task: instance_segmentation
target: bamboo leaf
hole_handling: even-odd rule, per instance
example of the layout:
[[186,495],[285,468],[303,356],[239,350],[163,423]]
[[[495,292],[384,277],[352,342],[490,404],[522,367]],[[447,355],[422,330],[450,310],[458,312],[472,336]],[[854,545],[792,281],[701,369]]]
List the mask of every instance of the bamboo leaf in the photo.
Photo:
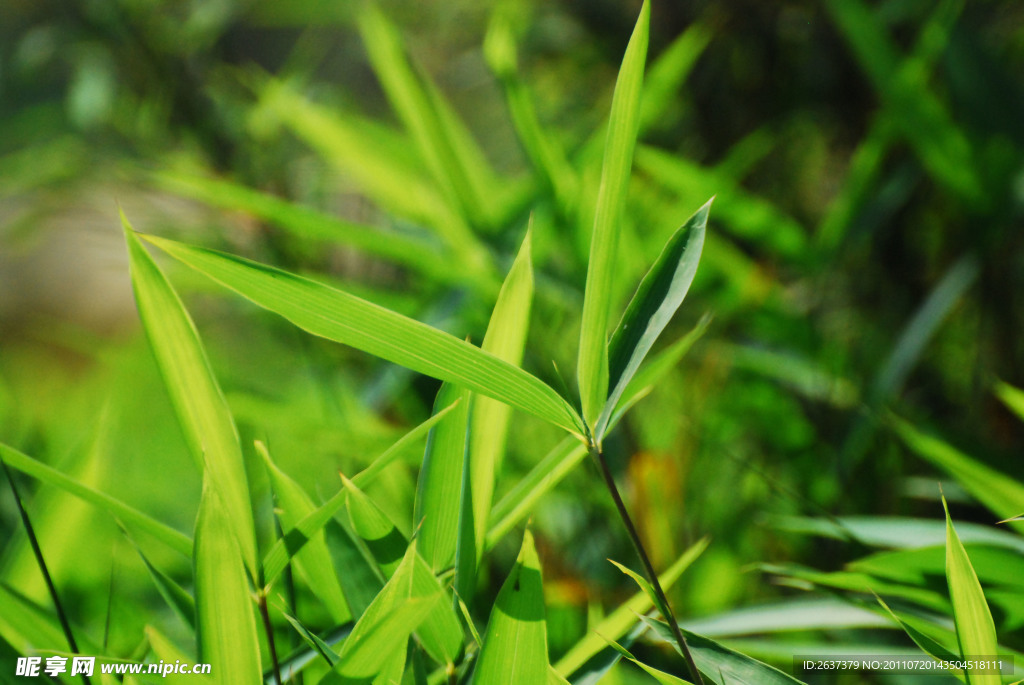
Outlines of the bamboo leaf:
[[59,488],[105,511],[117,519],[130,531],[149,535],[186,557],[191,557],[192,540],[184,534],[107,494],[85,485],[50,466],[44,464],[7,445],[0,443],[0,458],[10,466],[42,482]]
[[[637,615],[645,613],[654,606],[651,594],[645,588],[634,595],[603,620],[564,655],[555,666],[558,672],[567,677],[575,673],[604,648],[605,638],[619,640],[637,623]],[[710,542],[705,538],[690,547],[667,569],[658,578],[664,590],[668,591],[681,576],[684,571],[701,555]]]
[[531,413],[579,436],[583,431],[580,419],[571,406],[552,389],[534,376],[448,334],[345,293],[278,269],[214,251],[190,246],[147,235],[148,240],[169,254],[263,307],[279,314],[310,333],[349,345],[424,374],[463,386]]
[[360,489],[350,480],[342,476],[343,483],[348,495],[346,499],[346,507],[353,530],[362,540],[380,567],[385,578],[391,578],[401,562],[408,547],[408,541],[391,519]]
[[670,238],[661,254],[641,282],[613,336],[609,348],[609,379],[611,391],[595,430],[595,435],[600,441],[612,413],[628,384],[657,339],[668,324],[685,297],[694,278],[701,254],[711,201],[709,200]]
[[[718,685],[733,685],[737,683],[756,683],[760,685],[803,685],[800,681],[774,667],[735,651],[715,641],[682,628],[688,646],[700,670],[707,680]],[[655,632],[659,639],[672,645],[678,649],[668,625],[645,616],[641,616],[641,620]]]
[[[395,525],[379,507],[351,481],[344,479],[345,486],[349,494],[347,506],[354,530],[360,535],[388,578],[392,577],[407,554],[409,546]],[[462,644],[462,630],[451,602],[442,601],[437,604],[419,627],[417,633],[426,651],[440,664],[452,664],[458,655]],[[413,562],[413,584],[416,595],[444,592],[439,582],[422,556],[417,555]]]
[[234,526],[209,475],[204,480],[204,488],[196,523],[194,561],[198,653],[200,662],[210,664],[219,681],[228,684],[248,685],[262,681],[260,650],[248,578]]
[[622,656],[635,664],[663,685],[685,685],[690,681],[685,681],[678,677],[664,672],[647,665],[641,662],[628,651],[613,640],[607,639],[607,643]]
[[948,473],[974,497],[1001,518],[1014,517],[1024,508],[1024,485],[1002,473],[975,460],[941,439],[922,432],[902,419],[891,417],[891,424],[906,446],[915,453]]
[[995,392],[1004,405],[1017,415],[1024,422],[1024,391],[1000,380],[995,386]]
[[[946,500],[942,497],[947,529],[946,552],[946,574],[956,627],[956,631],[962,659],[971,660],[997,656],[999,652],[994,623],[980,583],[965,549],[954,529]],[[1000,685],[1001,679],[998,674],[975,673],[968,670],[965,674],[970,685]]]
[[489,619],[473,681],[474,685],[515,685],[521,683],[541,683],[548,679],[548,665],[545,615],[541,570],[532,535],[527,529],[519,557],[513,569],[500,590]]
[[[342,489],[321,506],[307,515],[283,538],[275,542],[264,558],[263,562],[265,583],[272,584],[287,565],[290,556],[296,554],[307,543],[309,539],[322,529],[346,503],[346,490]],[[373,481],[382,470],[392,463],[407,449],[424,436],[452,410],[451,406],[428,419],[405,435],[378,457],[365,469],[353,478],[351,482],[360,487],[364,487]]]
[[451,565],[455,556],[459,531],[462,482],[467,446],[466,442],[469,416],[469,392],[448,384],[443,384],[435,399],[435,413],[458,402],[450,420],[441,423],[432,430],[428,438],[418,482],[414,510],[414,522],[419,528],[418,538],[422,554],[435,573]]
[[[509,406],[486,397],[478,397],[474,399],[469,434],[470,474],[475,540],[481,542],[485,540],[495,481],[504,459],[510,414]],[[533,279],[531,257],[531,232],[528,231],[517,256],[499,293],[482,346],[483,350],[517,367],[521,365],[528,330],[533,292]],[[483,544],[477,544],[476,557],[477,563],[482,558]]]
[[[335,570],[323,530],[312,534],[302,549],[296,552],[294,560],[299,573],[306,581],[313,593],[324,606],[334,621],[340,624],[350,620],[351,614]],[[264,444],[256,441],[256,451],[263,458],[278,505],[278,518],[284,535],[291,533],[302,520],[314,512],[316,508],[313,502],[297,483],[277,467]]]
[[639,123],[640,102],[649,31],[649,1],[645,1],[624,57],[614,91],[599,192],[596,206],[584,302],[577,373],[585,421],[591,426],[595,424],[608,396],[608,322],[612,296],[618,236],[620,231]]
[[225,399],[216,381],[193,323],[178,296],[141,243],[122,213],[122,221],[129,250],[132,279],[138,310],[190,451],[211,487],[215,489],[226,511],[225,516],[236,536],[243,558],[251,576],[256,577],[256,547],[254,525],[243,458],[235,426]]
[[416,582],[422,578],[416,571],[418,553],[415,542],[410,545],[404,558],[395,573],[362,615],[343,645],[335,671],[342,676],[350,678],[369,678],[379,674],[382,664],[388,661],[389,657],[400,652],[404,655],[406,642],[410,636],[427,618],[437,604],[443,600],[444,594],[439,584]]

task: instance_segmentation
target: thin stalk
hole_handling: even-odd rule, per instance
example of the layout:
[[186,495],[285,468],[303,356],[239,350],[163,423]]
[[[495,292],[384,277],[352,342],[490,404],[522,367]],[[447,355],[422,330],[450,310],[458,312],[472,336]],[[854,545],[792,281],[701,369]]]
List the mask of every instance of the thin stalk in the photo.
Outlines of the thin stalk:
[[[73,635],[69,621],[61,603],[51,576],[46,565],[34,530],[11,473],[5,461],[0,458],[0,463],[7,478],[37,563],[43,576],[54,605],[61,626],[70,648],[73,653],[78,654],[79,650]],[[92,685],[88,675],[81,673],[84,685]]]
[[665,618],[688,667],[696,685],[705,685],[676,619],[674,613],[641,540],[617,488],[614,478],[601,450],[592,441],[588,445],[588,452],[598,467],[614,502],[619,515],[642,565],[644,574],[654,590],[659,610]]
[[[259,612],[261,616],[267,637],[274,675],[278,685],[283,685],[278,657],[266,597],[267,588],[263,588],[257,594]],[[261,570],[260,575],[263,575]]]

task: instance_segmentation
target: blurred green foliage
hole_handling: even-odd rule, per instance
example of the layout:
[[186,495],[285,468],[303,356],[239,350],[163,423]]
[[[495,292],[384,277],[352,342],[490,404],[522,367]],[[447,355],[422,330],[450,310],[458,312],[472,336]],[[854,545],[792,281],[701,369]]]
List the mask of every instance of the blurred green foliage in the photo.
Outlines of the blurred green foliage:
[[[553,384],[572,383],[590,236],[611,89],[639,2],[381,3],[380,13],[363,13],[361,3],[132,0],[28,3],[6,0],[0,40],[0,439],[182,531],[190,530],[202,490],[134,312],[117,214],[119,202],[140,231],[185,238],[308,274],[479,343],[495,298],[532,215],[536,295],[524,367]],[[941,517],[935,467],[891,421],[892,413],[1017,481],[1024,481],[1024,427],[992,393],[998,379],[1024,386],[1024,6],[1012,0],[906,1],[655,2],[640,131],[616,268],[619,308],[673,230],[711,195],[717,195],[703,260],[687,304],[665,337],[677,340],[707,311],[715,316],[702,340],[605,441],[659,569],[707,534],[714,542],[674,590],[682,616],[697,619],[791,596],[752,564],[829,588],[874,543],[812,537],[779,517]],[[209,282],[169,267],[198,326],[241,432],[250,474],[263,473],[252,439],[266,441],[280,466],[320,501],[337,491],[337,471],[351,475],[431,412],[435,382],[306,335],[215,291]],[[76,623],[112,653],[130,654],[149,623],[182,642],[187,630],[165,608],[137,554],[109,517],[52,488],[20,477],[50,569]],[[615,599],[635,590],[605,558],[632,558],[608,500],[584,465],[536,504],[533,523],[545,575],[552,658],[560,656]],[[0,584],[45,606],[47,596],[7,491],[0,495]],[[556,444],[552,428],[515,413],[496,502]],[[418,456],[414,450],[375,481],[369,492],[409,536]],[[507,538],[481,573],[481,596],[495,598],[519,544]],[[963,483],[968,495],[946,485],[954,517],[992,524],[984,497]],[[995,601],[1000,640],[1024,650],[1019,602]],[[877,645],[879,631],[855,624],[795,636]],[[186,583],[188,562],[140,539],[151,563]],[[271,531],[273,515],[266,476],[250,476],[258,524]],[[778,657],[779,650],[748,638],[750,653]],[[330,622],[307,596],[310,625]],[[638,644],[637,657],[667,658]]]

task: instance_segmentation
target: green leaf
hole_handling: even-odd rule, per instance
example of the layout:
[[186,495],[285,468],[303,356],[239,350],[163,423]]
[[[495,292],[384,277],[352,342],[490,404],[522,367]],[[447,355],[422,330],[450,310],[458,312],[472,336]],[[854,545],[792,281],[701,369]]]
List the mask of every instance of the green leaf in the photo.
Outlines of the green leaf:
[[613,640],[606,640],[609,645],[625,658],[635,664],[663,685],[685,685],[690,681],[685,681],[678,677],[664,672],[649,666],[636,659],[630,652]]
[[905,621],[888,606],[881,598],[876,595],[876,600],[897,623],[918,647],[931,656],[939,660],[954,661],[958,660],[958,656],[944,648],[940,643],[918,630],[909,623]]
[[53,468],[40,462],[5,444],[0,443],[0,458],[10,466],[42,482],[59,488],[109,513],[130,531],[150,536],[186,557],[191,557],[192,547],[192,540],[184,534],[107,494],[85,485]]
[[142,550],[125,532],[126,536],[135,548],[150,575],[158,591],[170,608],[190,627],[195,628],[195,603],[193,597],[184,590],[180,585],[151,563]]
[[263,307],[283,316],[308,332],[357,348],[424,374],[463,386],[533,414],[578,435],[583,433],[581,420],[572,407],[551,388],[535,377],[453,336],[345,293],[278,269],[214,251],[190,246],[147,235],[148,240],[169,254]]
[[435,573],[451,565],[455,555],[459,531],[459,516],[462,505],[461,491],[466,454],[469,411],[469,392],[452,385],[443,384],[435,399],[435,412],[457,403],[451,418],[435,427],[429,435],[417,486],[413,521],[419,529],[418,538],[422,554]]
[[995,386],[995,390],[996,394],[1001,401],[1024,422],[1024,391],[1000,380]]
[[336,672],[347,678],[370,678],[379,673],[382,665],[393,655],[404,652],[409,637],[427,618],[444,597],[444,592],[435,580],[432,585],[416,569],[418,556],[415,542],[410,545],[402,562],[394,574],[363,614],[343,644]]
[[1001,518],[1014,517],[1024,509],[1024,485],[1004,474],[977,461],[936,437],[923,433],[902,419],[891,417],[891,424],[902,441],[916,454],[947,472],[976,499]]
[[[999,652],[994,623],[980,583],[965,549],[957,535],[952,523],[946,501],[942,498],[947,528],[946,553],[946,572],[956,629],[962,659],[967,660],[998,656]],[[1000,685],[1001,679],[998,674],[981,674],[965,672],[969,685]]]
[[[145,630],[145,637],[151,648],[154,655],[165,663],[171,664],[177,661],[184,663],[194,662],[194,655],[186,654],[165,635],[152,625],[146,625]],[[171,685],[185,685],[212,682],[212,676],[202,676],[197,680],[194,674],[183,675],[182,674],[169,673],[165,675],[161,673],[161,680]],[[124,682],[128,682],[127,677]]]
[[[568,677],[574,673],[605,647],[605,638],[618,640],[637,623],[637,616],[650,610],[654,604],[650,594],[642,589],[619,607],[601,622],[566,653],[554,667],[561,674]],[[707,547],[709,541],[705,538],[690,547],[666,570],[659,577],[659,581],[666,592],[672,587],[682,574]]]
[[516,685],[522,683],[541,683],[547,681],[549,668],[542,578],[539,560],[531,533],[527,530],[524,535],[523,545],[515,566],[500,590],[491,613],[473,680],[474,685]]
[[[715,641],[682,628],[687,644],[699,669],[708,681],[722,685],[734,685],[738,683],[756,683],[760,685],[802,685],[800,681],[774,667],[735,651]],[[654,630],[660,640],[667,642],[679,650],[668,624],[641,615],[641,620]]]
[[[275,542],[263,560],[264,582],[271,585],[287,565],[290,556],[296,554],[316,533],[322,529],[346,503],[346,490],[342,489],[317,509],[307,515],[282,539]],[[353,478],[351,482],[360,487],[364,487],[373,481],[386,467],[392,463],[417,441],[425,436],[434,426],[448,415],[453,407],[449,407],[428,419],[405,435],[378,457],[365,469]]]
[[255,578],[257,561],[254,524],[243,457],[236,429],[227,404],[214,376],[194,325],[178,296],[141,243],[122,213],[122,221],[129,250],[132,280],[139,313],[186,440],[195,461],[203,471],[205,480],[217,492],[225,512],[226,519],[233,530],[250,575]]
[[[486,397],[476,397],[473,402],[469,436],[470,472],[475,540],[480,542],[485,539],[496,477],[500,473],[505,453],[510,415],[510,409],[507,405]],[[531,232],[527,231],[518,255],[507,276],[498,296],[482,345],[483,350],[517,367],[521,365],[528,331],[533,290],[533,279],[531,257]],[[476,561],[482,559],[483,545],[477,544]]]
[[217,490],[210,484],[211,476],[206,477],[196,523],[194,561],[198,652],[200,662],[211,664],[219,682],[243,685],[261,682],[260,650],[251,592],[243,558],[231,520]]
[[711,202],[710,199],[670,238],[661,254],[641,282],[613,336],[609,348],[609,379],[611,391],[594,432],[598,440],[603,436],[612,412],[642,362],[681,304],[693,280],[700,259]]
[[342,476],[344,487],[348,494],[346,505],[353,531],[361,538],[380,567],[385,578],[391,578],[404,557],[409,542],[390,518],[360,489],[350,480]]
[[[335,622],[344,623],[352,617],[336,574],[323,530],[312,534],[307,543],[295,553],[294,562],[300,574]],[[282,532],[286,536],[291,533],[302,520],[314,512],[316,508],[313,502],[297,483],[277,467],[264,444],[256,441],[256,451],[264,461],[278,505],[277,512]]]
[[617,248],[639,123],[640,102],[649,31],[649,1],[645,0],[625,54],[615,87],[607,137],[600,189],[597,198],[584,301],[577,372],[585,421],[591,426],[595,424],[608,396],[608,319],[614,291],[613,279],[617,257]]

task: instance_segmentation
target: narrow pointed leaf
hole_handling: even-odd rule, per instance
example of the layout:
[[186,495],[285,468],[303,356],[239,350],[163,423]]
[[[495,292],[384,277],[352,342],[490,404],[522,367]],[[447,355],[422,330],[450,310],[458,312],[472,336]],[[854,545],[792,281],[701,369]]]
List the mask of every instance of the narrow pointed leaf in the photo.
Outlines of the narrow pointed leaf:
[[1004,382],[1000,381],[996,383],[995,392],[1004,405],[1012,411],[1024,422],[1024,390]]
[[671,237],[657,260],[642,280],[611,340],[609,351],[609,376],[611,391],[595,432],[598,437],[602,435],[612,412],[633,376],[661,333],[665,329],[685,297],[693,280],[701,254],[711,201],[703,206]]
[[[343,488],[321,506],[304,517],[285,537],[274,544],[264,558],[264,582],[271,585],[287,565],[289,557],[297,552],[319,531],[323,529],[333,517],[345,504],[347,493]],[[378,457],[365,469],[353,478],[351,482],[360,487],[364,487],[370,483],[388,466],[419,440],[423,438],[435,425],[446,417],[453,407],[449,407],[428,419],[405,435]]]
[[212,487],[209,475],[205,481],[196,523],[194,561],[197,631],[199,661],[210,664],[219,681],[229,685],[249,685],[261,681],[260,650],[249,583],[235,531],[217,490]]
[[408,547],[408,541],[395,524],[368,496],[351,481],[343,476],[342,480],[347,493],[346,507],[353,530],[362,540],[380,567],[385,578],[391,578],[401,562]]
[[[336,623],[343,623],[352,618],[335,570],[323,531],[318,531],[312,535],[307,543],[296,554],[294,560],[299,573],[306,581],[311,590]],[[295,481],[277,467],[264,444],[257,441],[256,446],[257,453],[263,458],[278,505],[278,517],[284,536],[290,534],[303,519],[315,511],[316,507],[309,497]]]
[[441,423],[432,430],[428,438],[417,487],[414,515],[414,523],[419,529],[418,538],[422,555],[435,573],[451,565],[455,555],[457,545],[463,473],[467,446],[466,441],[469,416],[469,392],[452,385],[443,384],[435,401],[435,413],[458,402],[450,419]]
[[[756,683],[760,685],[803,685],[799,680],[769,665],[731,649],[715,641],[682,628],[686,642],[701,672],[707,681],[721,685],[733,685],[737,683]],[[641,620],[655,631],[659,639],[675,646],[675,639],[667,624],[641,615]]]
[[547,681],[549,668],[544,603],[541,570],[532,535],[527,529],[519,557],[512,571],[499,592],[489,619],[473,681],[474,685],[514,685],[522,683],[542,683]]
[[[484,541],[492,500],[495,480],[504,460],[510,413],[509,406],[487,397],[478,397],[474,399],[470,428],[470,479],[472,486],[472,506],[476,541]],[[481,348],[517,367],[521,365],[529,323],[533,288],[531,253],[531,235],[529,231],[501,289]],[[477,544],[476,560],[480,561],[483,551],[483,544]]]
[[974,459],[943,440],[923,432],[904,420],[892,416],[891,424],[906,446],[918,455],[948,473],[974,497],[1000,518],[1015,517],[1024,507],[1024,485],[1010,477]]
[[526,411],[576,434],[583,434],[580,419],[572,407],[551,388],[535,377],[449,334],[380,307],[346,293],[277,269],[229,255],[147,235],[148,240],[169,254],[263,307],[279,314],[310,333],[343,343],[432,377],[458,384]]
[[218,493],[250,574],[256,578],[256,546],[253,518],[243,458],[236,429],[225,399],[216,381],[194,325],[180,299],[122,215],[130,257],[132,281],[139,313],[184,435],[193,457],[204,473],[204,479]]
[[419,556],[414,542],[394,574],[363,614],[342,646],[340,658],[335,670],[342,676],[357,678],[372,677],[380,672],[382,663],[391,655],[404,651],[409,636],[420,627],[438,604],[443,603],[444,593],[435,578],[431,584],[417,569]]
[[[946,573],[962,660],[972,660],[998,656],[999,650],[993,619],[977,576],[965,549],[954,529],[946,501],[943,497],[947,530],[946,553]],[[1000,685],[1001,679],[998,674],[983,674],[966,672],[967,680],[970,685]]]
[[624,57],[615,88],[607,136],[600,188],[596,206],[584,302],[577,373],[583,408],[583,416],[588,425],[594,426],[607,398],[609,377],[607,337],[618,243],[639,123],[640,102],[649,31],[649,1],[645,1]]
[[42,482],[59,488],[109,513],[134,533],[144,533],[158,540],[186,557],[190,557],[192,550],[192,540],[184,534],[107,494],[85,485],[57,470],[7,445],[0,443],[0,458],[10,466]]
[[689,682],[675,676],[664,672],[642,663],[627,650],[614,641],[610,639],[606,642],[622,656],[635,664],[663,685],[685,685]]
[[[619,640],[637,624],[639,614],[647,613],[654,605],[650,592],[642,590],[633,596],[603,620],[564,655],[555,666],[556,670],[564,676],[572,675],[605,647],[605,638]],[[684,571],[701,555],[709,543],[706,538],[699,541],[686,550],[672,565],[659,576],[659,581],[666,593],[681,576]]]

